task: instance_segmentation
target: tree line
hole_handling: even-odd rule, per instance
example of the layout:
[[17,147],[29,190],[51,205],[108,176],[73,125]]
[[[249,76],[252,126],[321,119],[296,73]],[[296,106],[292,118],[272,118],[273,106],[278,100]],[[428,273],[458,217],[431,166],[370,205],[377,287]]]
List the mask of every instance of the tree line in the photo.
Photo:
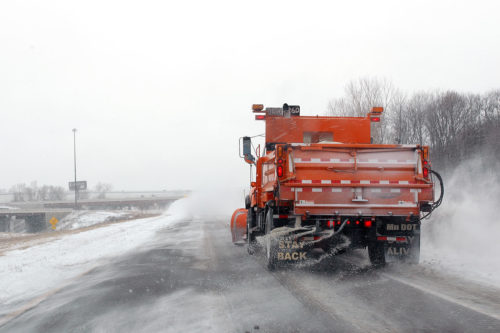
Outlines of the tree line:
[[[59,186],[46,185],[38,186],[37,182],[33,181],[28,185],[24,183],[20,183],[13,186],[9,189],[8,193],[12,194],[13,197],[12,202],[25,202],[48,201],[61,201],[66,200],[66,196],[70,193],[63,187]],[[100,182],[95,185],[93,193],[96,193],[96,198],[101,199],[106,198],[106,193],[112,191],[112,185],[107,183],[102,183]],[[85,191],[78,191],[78,199],[89,199],[89,192]]]
[[327,105],[327,114],[345,116],[365,116],[373,106],[384,106],[384,111],[381,122],[375,126],[373,135],[375,142],[386,143],[413,144],[429,145],[431,149],[431,158],[434,166],[443,169],[451,169],[462,161],[479,156],[500,162],[500,89],[480,94],[476,93],[463,93],[451,90],[445,91],[438,90],[408,94],[403,92],[387,80],[372,78],[362,78],[350,82],[346,85],[344,96],[332,99]]

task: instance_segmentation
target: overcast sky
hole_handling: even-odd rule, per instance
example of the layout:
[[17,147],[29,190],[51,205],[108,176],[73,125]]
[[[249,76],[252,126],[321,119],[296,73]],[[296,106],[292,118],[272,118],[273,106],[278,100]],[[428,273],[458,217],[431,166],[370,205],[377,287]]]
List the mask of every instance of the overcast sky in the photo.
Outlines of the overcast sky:
[[73,177],[73,128],[77,128],[78,179],[88,181],[90,188],[100,181],[112,183],[116,190],[153,190],[203,187],[213,183],[248,185],[248,167],[238,156],[238,137],[263,133],[265,125],[254,121],[250,109],[252,102],[278,107],[285,102],[301,105],[303,114],[322,114],[330,98],[342,96],[344,84],[361,77],[387,78],[405,92],[438,88],[480,93],[500,87],[500,1],[245,1],[68,1],[0,1],[0,188],[9,189],[13,184],[36,180],[41,184],[66,186]]

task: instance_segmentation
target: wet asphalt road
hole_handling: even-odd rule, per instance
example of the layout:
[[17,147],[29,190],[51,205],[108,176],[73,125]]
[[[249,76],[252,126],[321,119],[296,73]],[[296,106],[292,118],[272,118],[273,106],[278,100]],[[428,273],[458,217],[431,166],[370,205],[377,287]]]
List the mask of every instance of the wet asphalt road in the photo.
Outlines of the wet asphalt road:
[[226,221],[214,220],[210,221],[186,221],[159,231],[155,239],[134,253],[115,258],[81,276],[0,327],[0,332],[500,332],[500,291],[426,271],[418,266],[390,266],[380,269],[372,269],[362,251],[323,260],[321,263],[267,272],[262,255],[248,256],[245,248],[232,245]]

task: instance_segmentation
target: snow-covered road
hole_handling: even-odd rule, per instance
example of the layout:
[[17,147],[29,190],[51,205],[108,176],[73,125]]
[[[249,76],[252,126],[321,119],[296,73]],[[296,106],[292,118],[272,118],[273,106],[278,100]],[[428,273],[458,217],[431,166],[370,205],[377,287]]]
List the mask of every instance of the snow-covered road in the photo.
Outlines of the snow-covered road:
[[436,331],[500,331],[500,278],[493,273],[498,269],[494,255],[473,266],[466,265],[474,258],[469,256],[455,257],[451,242],[438,249],[428,236],[431,228],[423,228],[423,264],[415,266],[389,264],[386,268],[375,269],[370,266],[365,251],[359,250],[314,264],[271,272],[266,271],[263,256],[249,256],[244,248],[231,245],[228,227],[228,216],[211,212],[198,204],[205,201],[207,207],[211,206],[208,197],[200,198],[195,197],[177,201],[163,216],[103,225],[79,232],[63,232],[58,236],[7,250],[0,254],[0,332],[57,332],[80,331],[111,332],[154,332],[158,331],[175,332],[297,332]]
[[[141,332],[308,332],[425,331],[498,332],[500,328],[500,290],[494,287],[443,274],[426,266],[403,266],[393,265],[380,269],[372,269],[363,251],[355,251],[342,257],[329,258],[315,265],[269,272],[265,269],[264,258],[260,256],[248,256],[244,247],[236,247],[230,243],[226,220],[218,218],[201,218],[187,214],[131,221],[98,228],[23,250],[9,252],[0,260],[11,264],[2,264],[10,273],[2,278],[2,289],[7,291],[2,297],[3,310],[1,332],[64,332],[73,331],[118,332],[128,331]],[[38,295],[35,302],[28,300]]]

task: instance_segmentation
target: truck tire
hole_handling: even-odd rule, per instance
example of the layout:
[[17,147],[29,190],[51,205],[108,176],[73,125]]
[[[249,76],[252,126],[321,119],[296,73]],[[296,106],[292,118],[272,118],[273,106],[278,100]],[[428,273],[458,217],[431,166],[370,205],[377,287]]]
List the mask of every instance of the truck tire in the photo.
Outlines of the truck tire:
[[373,266],[381,266],[385,265],[385,257],[384,244],[380,242],[373,242],[368,245],[368,252],[370,261]]
[[271,238],[271,231],[273,228],[273,211],[271,207],[269,207],[266,212],[265,225],[266,235],[265,239],[266,249],[267,269],[271,271],[277,269],[277,246],[276,241]]
[[248,210],[247,215],[247,250],[248,254],[252,255],[255,253],[257,244],[256,239],[255,233],[250,230],[255,226],[255,214],[251,206]]

